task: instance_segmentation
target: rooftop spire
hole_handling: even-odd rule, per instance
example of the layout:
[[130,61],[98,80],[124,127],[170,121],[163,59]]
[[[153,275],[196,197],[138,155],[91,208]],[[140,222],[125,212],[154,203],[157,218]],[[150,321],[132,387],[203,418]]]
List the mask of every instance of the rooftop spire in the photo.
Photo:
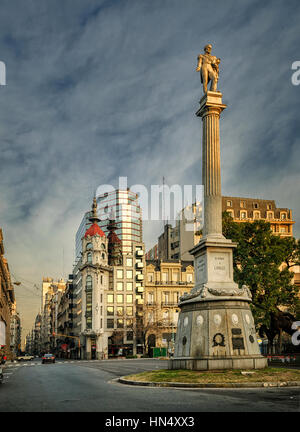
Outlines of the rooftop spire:
[[96,223],[100,221],[100,220],[97,215],[97,202],[96,197],[95,195],[93,199],[92,210],[92,215],[93,216],[89,217],[89,219],[92,223]]

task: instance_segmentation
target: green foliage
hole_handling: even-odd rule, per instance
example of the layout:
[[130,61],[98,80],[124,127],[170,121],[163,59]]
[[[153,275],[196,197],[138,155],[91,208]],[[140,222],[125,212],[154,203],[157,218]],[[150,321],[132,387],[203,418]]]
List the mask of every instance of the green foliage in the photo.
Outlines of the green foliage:
[[260,220],[252,222],[235,223],[228,213],[223,212],[223,233],[225,237],[230,239],[238,244],[233,253],[234,269],[234,280],[239,286],[246,285],[250,288],[252,295],[252,309],[255,320],[258,325],[264,324],[269,326],[270,320],[270,313],[277,311],[279,306],[286,306],[291,313],[295,313],[299,307],[298,288],[292,283],[293,275],[291,269],[295,264],[299,263],[300,253],[299,242],[293,238],[282,238],[272,233],[269,223]]

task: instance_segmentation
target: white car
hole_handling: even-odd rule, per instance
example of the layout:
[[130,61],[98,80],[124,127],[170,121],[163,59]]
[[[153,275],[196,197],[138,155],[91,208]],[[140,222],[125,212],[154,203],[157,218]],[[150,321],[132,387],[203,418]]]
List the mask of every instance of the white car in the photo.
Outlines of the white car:
[[35,358],[33,357],[35,356],[33,356],[26,354],[25,355],[19,356],[17,358],[18,361],[30,361]]

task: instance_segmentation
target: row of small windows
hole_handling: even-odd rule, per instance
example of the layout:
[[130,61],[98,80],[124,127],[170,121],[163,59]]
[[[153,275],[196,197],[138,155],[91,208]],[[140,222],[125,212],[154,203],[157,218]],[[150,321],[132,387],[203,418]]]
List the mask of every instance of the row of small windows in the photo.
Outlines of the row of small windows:
[[[87,263],[92,263],[92,256],[93,258],[92,252],[88,252],[87,255]],[[104,253],[102,253],[101,256],[103,260],[105,260],[105,256],[106,257]]]
[[[180,273],[178,272],[172,272],[172,277],[171,281],[174,282],[179,282],[180,280]],[[168,282],[169,278],[169,276],[168,272],[162,272],[161,277],[161,281],[164,282]],[[193,282],[193,277],[192,273],[187,273],[186,278],[189,283]],[[148,273],[148,282],[153,282],[154,280],[154,273]]]
[[[232,207],[233,205],[233,204],[232,200],[227,200],[226,202],[226,206],[228,207]],[[246,208],[246,201],[240,201],[240,208]],[[259,207],[259,203],[255,202],[253,203],[252,204],[254,209],[258,209]],[[268,203],[267,206],[267,210],[272,210],[272,204]]]
[[[90,241],[88,244],[87,242],[86,249],[87,250],[91,250],[93,249],[93,245]],[[104,243],[102,243],[101,246],[102,249],[105,250],[106,250],[106,247]]]
[[[261,214],[260,211],[254,211],[253,214],[253,218],[255,219],[259,219],[261,218]],[[246,219],[248,214],[247,211],[240,211],[240,219]],[[274,213],[272,210],[271,212],[267,212],[267,219],[274,219]],[[287,214],[285,213],[281,213],[280,215],[280,219],[282,220],[286,220],[287,218]],[[227,208],[227,212],[232,216],[230,217],[234,217],[234,211],[232,210],[228,210]]]
[[111,294],[107,294],[107,303],[114,303],[114,299],[116,299],[116,302],[119,303],[124,303],[124,298],[126,298],[126,303],[128,303],[132,304],[133,302],[133,295],[131,294],[125,294],[127,295],[121,294],[115,294],[117,295]]

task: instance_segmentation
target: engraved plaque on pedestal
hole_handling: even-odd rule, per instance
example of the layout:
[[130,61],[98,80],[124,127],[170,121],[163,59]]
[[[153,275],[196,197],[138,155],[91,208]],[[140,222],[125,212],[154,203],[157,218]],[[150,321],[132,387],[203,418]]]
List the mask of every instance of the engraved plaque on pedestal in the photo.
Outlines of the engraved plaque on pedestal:
[[196,274],[195,281],[196,279],[196,284],[202,284],[206,282],[207,280],[206,261],[206,254],[203,254],[195,258],[195,264]]
[[210,252],[208,255],[209,278],[210,281],[219,282],[226,282],[231,280],[230,275],[230,254],[226,252]]

